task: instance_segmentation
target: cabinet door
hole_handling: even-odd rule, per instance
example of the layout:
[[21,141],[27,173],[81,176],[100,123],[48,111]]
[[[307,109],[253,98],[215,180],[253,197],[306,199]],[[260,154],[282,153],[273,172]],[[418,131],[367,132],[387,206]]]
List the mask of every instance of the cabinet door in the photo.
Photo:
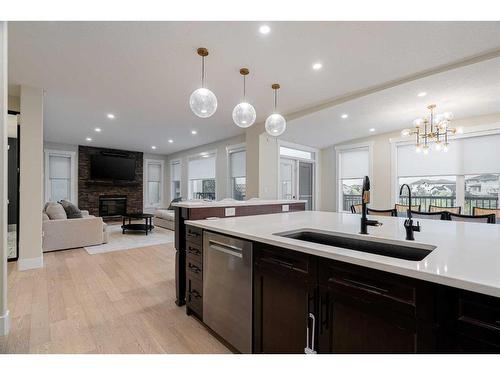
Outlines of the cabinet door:
[[337,295],[329,288],[321,287],[320,291],[319,342],[319,352],[324,353],[409,353],[416,352],[417,339],[416,334],[416,328],[411,320],[389,314],[385,315],[379,311],[373,310],[369,304],[364,301]]
[[304,353],[306,346],[311,346],[312,334],[314,327],[308,313],[314,314],[315,286],[309,279],[310,273],[307,256],[302,259],[298,259],[292,256],[287,258],[283,249],[278,256],[268,252],[257,258],[254,270],[254,353]]

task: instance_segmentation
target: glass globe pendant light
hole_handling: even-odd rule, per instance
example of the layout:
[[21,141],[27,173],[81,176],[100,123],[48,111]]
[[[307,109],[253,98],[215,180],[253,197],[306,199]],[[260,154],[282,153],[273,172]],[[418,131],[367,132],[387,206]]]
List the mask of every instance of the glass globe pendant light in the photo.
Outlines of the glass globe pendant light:
[[213,92],[205,87],[205,57],[209,54],[207,48],[198,48],[197,52],[202,58],[202,74],[201,87],[193,92],[190,97],[189,104],[191,109],[195,115],[201,118],[207,118],[213,115],[217,108],[217,99]]
[[236,125],[242,128],[246,128],[250,126],[255,122],[256,118],[256,112],[254,108],[251,104],[246,101],[246,77],[249,73],[249,69],[245,68],[240,69],[240,73],[243,77],[243,101],[234,107],[232,114],[233,121]]
[[274,112],[266,120],[265,124],[265,128],[268,134],[272,136],[278,136],[282,134],[286,129],[286,121],[284,117],[276,111],[277,103],[277,91],[281,86],[278,84],[274,84],[271,86],[274,91]]

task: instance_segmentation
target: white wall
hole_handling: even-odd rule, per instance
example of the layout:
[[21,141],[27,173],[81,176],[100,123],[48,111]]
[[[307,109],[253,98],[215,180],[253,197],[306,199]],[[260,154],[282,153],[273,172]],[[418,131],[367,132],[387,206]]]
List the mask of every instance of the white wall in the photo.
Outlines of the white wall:
[[[394,193],[394,189],[391,180],[391,147],[390,138],[400,138],[400,132],[387,133],[341,143],[337,145],[345,145],[368,142],[373,142],[373,167],[371,203],[371,207],[378,209],[387,209],[392,207],[393,203],[392,197]],[[336,171],[335,144],[321,150],[321,158],[322,162],[321,171],[322,179],[321,190],[322,202],[320,210],[331,211],[337,211],[337,194]],[[500,121],[500,113],[491,115],[472,117],[454,121],[452,127],[462,127],[467,128],[471,127],[482,126]]]
[[216,198],[219,200],[230,196],[230,193],[228,185],[228,166],[227,147],[239,144],[245,143],[245,135],[239,136],[189,149],[174,154],[168,155],[166,166],[167,171],[166,196],[166,203],[167,205],[171,197],[170,170],[170,163],[174,160],[180,160],[181,164],[181,194],[184,199],[188,196],[188,160],[190,156],[198,155],[203,152],[207,152],[216,151]]
[[42,217],[41,213],[43,208],[43,159],[43,89],[21,86],[21,124],[20,181],[20,220],[19,255],[18,266],[20,270],[43,267],[42,247]]

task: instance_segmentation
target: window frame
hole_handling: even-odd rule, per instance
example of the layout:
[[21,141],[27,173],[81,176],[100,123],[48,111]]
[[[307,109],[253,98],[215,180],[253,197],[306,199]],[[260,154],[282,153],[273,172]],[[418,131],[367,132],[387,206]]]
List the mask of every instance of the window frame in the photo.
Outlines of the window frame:
[[[163,199],[164,197],[164,160],[160,159],[144,159],[143,195],[144,203],[143,205],[145,209],[158,208],[163,207],[164,203]],[[151,204],[149,201],[149,167],[148,169],[149,164],[160,164],[160,181],[159,192],[159,202],[155,204]]]
[[[341,163],[342,153],[350,152],[357,149],[361,149],[368,148],[368,176],[373,182],[373,153],[374,141],[369,142],[364,142],[342,145],[335,146],[336,171],[335,172],[336,196],[337,212],[351,212],[347,210],[343,210],[342,203],[343,194],[342,183],[341,184],[342,178]],[[373,202],[374,192],[372,189],[371,194],[371,199]],[[351,177],[350,179],[364,178],[364,176],[360,176],[358,177]]]
[[49,202],[51,198],[50,170],[50,156],[70,157],[70,196],[69,201],[76,205],[78,204],[77,199],[77,178],[76,151],[71,151],[51,149],[45,149],[44,154],[45,164],[44,175],[45,195],[44,193],[45,202]]
[[[228,196],[233,199],[235,199],[233,193],[232,179],[231,172],[231,154],[244,151],[246,153],[246,143],[239,143],[241,144],[230,145],[226,147],[226,153],[227,157],[226,168],[227,172],[226,185],[227,192],[226,196]],[[246,158],[245,160],[245,187],[246,185]],[[216,188],[217,190],[217,185]]]

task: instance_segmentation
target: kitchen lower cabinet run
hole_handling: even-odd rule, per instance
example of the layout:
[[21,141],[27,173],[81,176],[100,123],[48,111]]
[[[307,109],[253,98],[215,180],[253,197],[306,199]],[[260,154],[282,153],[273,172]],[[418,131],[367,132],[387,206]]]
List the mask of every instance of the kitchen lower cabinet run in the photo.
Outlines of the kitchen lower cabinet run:
[[[251,255],[242,258],[243,263],[251,267],[253,276],[245,276],[233,271],[234,280],[223,284],[215,284],[207,281],[211,269],[217,277],[217,267],[221,268],[220,272],[230,272],[237,269],[235,257],[224,257],[222,262],[214,263],[207,257],[208,241],[201,241],[208,232],[195,227],[188,227],[186,284],[187,288],[187,313],[194,315],[214,330],[219,337],[225,338],[232,349],[238,350],[240,339],[230,343],[232,337],[240,337],[250,343],[245,352],[263,353],[500,353],[500,299],[399,275],[256,242],[248,245]],[[252,329],[240,329],[236,315],[230,313],[221,327],[204,320],[204,311],[214,310],[222,315],[224,305],[231,311],[253,311],[253,317],[247,317]],[[239,239],[218,234],[214,246],[232,254]],[[240,278],[249,281],[248,297],[235,291]],[[231,292],[231,297],[222,305],[221,298]],[[207,294],[217,298],[208,299]]]
[[499,299],[393,274],[259,243],[254,243],[254,353],[439,353],[500,352],[500,303]]

